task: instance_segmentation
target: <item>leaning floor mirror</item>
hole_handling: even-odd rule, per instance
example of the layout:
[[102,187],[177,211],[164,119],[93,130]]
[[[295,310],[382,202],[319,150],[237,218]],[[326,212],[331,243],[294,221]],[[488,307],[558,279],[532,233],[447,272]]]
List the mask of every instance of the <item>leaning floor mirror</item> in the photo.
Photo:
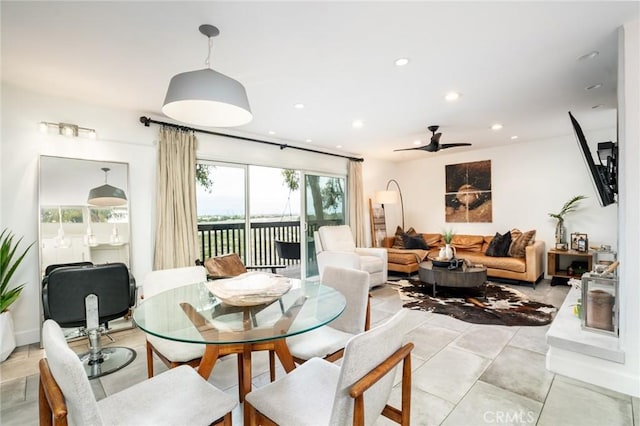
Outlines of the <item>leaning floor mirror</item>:
[[[49,266],[69,263],[86,262],[101,264],[121,262],[130,267],[130,239],[128,187],[128,164],[46,156],[40,156],[39,197],[40,220],[39,227],[40,261],[41,275],[43,279]],[[109,321],[108,328],[114,330],[133,327],[129,314],[121,318]],[[80,336],[77,328],[65,329],[66,338],[71,339]]]

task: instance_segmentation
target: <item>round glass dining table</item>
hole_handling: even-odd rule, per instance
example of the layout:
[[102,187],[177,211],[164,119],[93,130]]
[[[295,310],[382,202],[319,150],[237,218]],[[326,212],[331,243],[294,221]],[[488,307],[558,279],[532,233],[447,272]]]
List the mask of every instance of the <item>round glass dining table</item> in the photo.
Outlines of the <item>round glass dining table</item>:
[[137,326],[145,332],[158,337],[180,342],[197,343],[207,345],[198,369],[201,376],[207,380],[219,356],[235,353],[240,357],[238,365],[241,369],[240,400],[251,390],[251,352],[259,350],[273,350],[287,373],[296,367],[286,344],[286,337],[307,332],[331,322],[342,313],[346,305],[346,299],[340,292],[317,281],[291,279],[292,287],[287,293],[270,303],[253,306],[232,306],[219,301],[208,289],[215,281],[186,285],[162,292],[144,300],[134,309],[133,318]]

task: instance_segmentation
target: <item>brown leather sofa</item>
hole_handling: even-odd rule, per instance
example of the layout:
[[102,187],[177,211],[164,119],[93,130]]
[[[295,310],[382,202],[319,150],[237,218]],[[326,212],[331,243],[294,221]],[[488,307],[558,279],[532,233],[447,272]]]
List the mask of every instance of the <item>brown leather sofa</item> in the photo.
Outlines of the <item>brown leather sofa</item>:
[[[545,243],[538,239],[525,247],[525,258],[511,257],[492,257],[484,254],[494,236],[471,235],[455,234],[451,244],[456,249],[456,257],[468,260],[475,264],[481,264],[487,267],[487,273],[488,277],[507,279],[527,282],[534,285],[544,276]],[[421,233],[423,238],[429,247],[430,250],[392,248],[394,241],[394,237],[388,237],[383,240],[383,247],[387,247],[388,255],[388,270],[408,274],[417,272],[421,261],[438,256],[439,249],[444,245],[441,234]]]

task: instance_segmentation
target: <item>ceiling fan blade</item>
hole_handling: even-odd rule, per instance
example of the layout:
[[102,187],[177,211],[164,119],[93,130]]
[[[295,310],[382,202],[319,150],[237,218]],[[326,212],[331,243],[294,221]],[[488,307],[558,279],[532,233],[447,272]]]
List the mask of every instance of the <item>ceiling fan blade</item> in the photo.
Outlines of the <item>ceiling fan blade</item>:
[[413,148],[399,149],[395,149],[394,152],[400,151],[415,150],[423,150],[423,147],[417,147]]
[[457,147],[466,146],[470,146],[473,144],[469,143],[449,143],[447,144],[441,144],[440,147],[442,149]]

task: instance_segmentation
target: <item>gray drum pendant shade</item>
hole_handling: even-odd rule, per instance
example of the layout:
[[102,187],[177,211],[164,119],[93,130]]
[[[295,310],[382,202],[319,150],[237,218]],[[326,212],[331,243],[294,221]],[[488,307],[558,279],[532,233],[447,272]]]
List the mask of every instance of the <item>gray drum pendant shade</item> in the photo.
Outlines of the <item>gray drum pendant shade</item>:
[[194,125],[220,127],[240,126],[253,120],[245,88],[240,82],[207,67],[206,69],[178,74],[171,79],[162,110],[164,114],[176,120]]
[[121,189],[107,184],[107,174],[110,169],[108,168],[101,168],[105,173],[105,184],[94,188],[90,190],[87,202],[89,205],[105,207],[118,206],[125,205],[127,202],[127,198],[125,192]]
[[178,74],[171,78],[163,105],[162,112],[169,117],[185,123],[202,126],[223,127],[239,126],[250,122],[253,118],[245,88],[240,82],[210,68],[210,61],[212,38],[219,34],[219,30],[214,26],[206,24],[199,27],[200,32],[209,38],[209,53],[205,62],[208,68]]

